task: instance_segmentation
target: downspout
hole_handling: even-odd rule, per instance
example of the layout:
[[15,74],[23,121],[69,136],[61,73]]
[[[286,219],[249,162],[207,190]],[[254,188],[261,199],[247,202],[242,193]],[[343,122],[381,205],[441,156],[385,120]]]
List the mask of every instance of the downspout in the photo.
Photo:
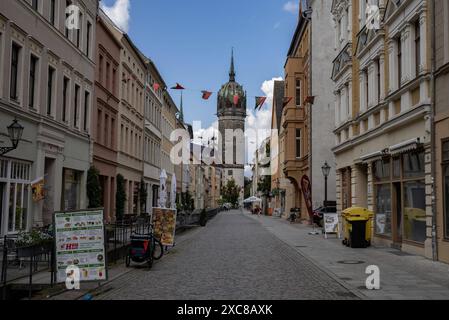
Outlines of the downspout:
[[437,211],[436,204],[436,183],[435,179],[436,175],[436,167],[437,163],[436,158],[436,128],[435,124],[436,84],[435,76],[436,68],[436,55],[435,51],[436,37],[435,30],[436,32],[435,11],[435,1],[430,1],[431,3],[430,13],[431,25],[431,110],[430,114],[431,128],[431,168],[432,184],[433,194],[431,198],[432,200],[432,250],[433,260],[436,261],[438,260],[438,247],[437,238],[436,215]]

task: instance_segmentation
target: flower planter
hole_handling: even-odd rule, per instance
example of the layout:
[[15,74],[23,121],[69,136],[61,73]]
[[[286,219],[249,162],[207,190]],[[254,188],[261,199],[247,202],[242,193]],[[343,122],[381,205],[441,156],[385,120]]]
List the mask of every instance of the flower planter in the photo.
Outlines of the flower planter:
[[41,255],[44,254],[50,253],[52,249],[52,243],[44,243],[35,245],[30,246],[20,247],[17,248],[18,252],[17,251],[18,258],[23,258]]

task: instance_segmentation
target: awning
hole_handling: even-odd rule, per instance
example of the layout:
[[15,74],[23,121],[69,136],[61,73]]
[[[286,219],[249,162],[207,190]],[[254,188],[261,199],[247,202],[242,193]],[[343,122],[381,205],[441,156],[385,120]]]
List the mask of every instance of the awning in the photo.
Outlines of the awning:
[[422,143],[420,142],[420,138],[413,138],[415,139],[408,140],[398,144],[390,147],[389,150],[390,154],[393,156],[400,154],[409,152],[417,149],[422,146]]
[[361,162],[365,163],[370,162],[376,161],[382,159],[383,156],[385,156],[385,152],[381,151],[377,151],[360,157]]

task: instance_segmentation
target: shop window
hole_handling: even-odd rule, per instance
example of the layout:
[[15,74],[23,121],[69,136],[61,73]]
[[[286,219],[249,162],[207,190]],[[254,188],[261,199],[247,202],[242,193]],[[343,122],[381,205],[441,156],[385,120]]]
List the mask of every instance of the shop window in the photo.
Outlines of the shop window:
[[396,179],[400,179],[401,175],[401,158],[399,157],[393,159],[393,178]]
[[404,239],[422,243],[426,240],[426,215],[425,192],[425,183],[424,180],[418,181],[404,182],[403,186],[404,208]]
[[389,179],[390,179],[390,159],[383,159],[375,162],[373,166],[373,174],[376,181],[383,181]]
[[425,172],[424,167],[424,151],[420,152],[416,152],[404,154],[403,158],[403,162],[404,178],[411,178],[420,177],[424,176]]
[[392,216],[391,193],[391,188],[390,184],[383,184],[377,185],[376,200],[376,234],[382,235],[391,236],[391,227],[392,223],[391,222]]

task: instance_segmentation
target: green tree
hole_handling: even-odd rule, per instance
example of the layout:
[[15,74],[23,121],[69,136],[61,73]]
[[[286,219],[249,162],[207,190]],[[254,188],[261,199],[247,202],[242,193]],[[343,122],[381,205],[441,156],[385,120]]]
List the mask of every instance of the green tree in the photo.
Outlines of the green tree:
[[237,185],[236,184],[234,179],[230,179],[227,183],[222,189],[222,197],[225,203],[229,203],[233,205],[233,206],[237,206],[239,202],[239,200],[241,188]]
[[99,170],[95,167],[93,166],[88,170],[87,174],[87,178],[86,189],[89,202],[88,207],[89,208],[99,208],[103,206],[101,196],[102,191],[101,188],[100,179],[100,175]]
[[124,214],[125,210],[126,195],[125,186],[125,181],[124,177],[120,174],[118,174],[116,179],[117,183],[116,200],[116,219],[119,220],[123,219]]

